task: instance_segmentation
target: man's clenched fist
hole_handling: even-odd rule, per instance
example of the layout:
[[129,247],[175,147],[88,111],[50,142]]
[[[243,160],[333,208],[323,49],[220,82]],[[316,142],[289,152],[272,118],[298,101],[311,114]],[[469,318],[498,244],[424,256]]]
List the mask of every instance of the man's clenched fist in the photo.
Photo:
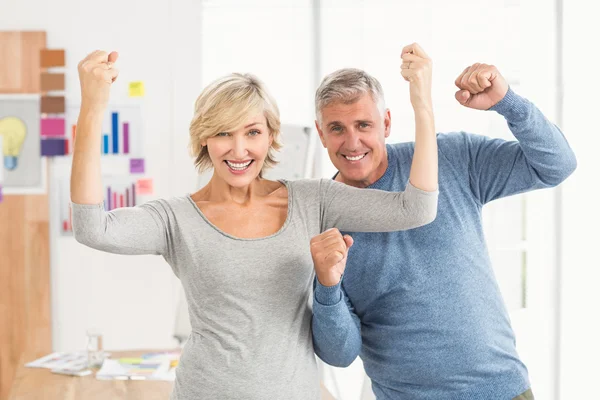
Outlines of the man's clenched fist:
[[508,90],[509,86],[505,79],[500,73],[495,66],[491,65],[477,63],[468,67],[456,78],[455,83],[459,90],[455,94],[456,99],[463,105],[470,108],[481,110],[486,110],[493,106],[503,99]]
[[353,239],[348,235],[343,236],[337,228],[332,228],[312,238],[310,243],[310,247],[316,274],[319,281],[323,286],[334,286],[339,283],[343,274],[345,269],[348,251],[353,243]]

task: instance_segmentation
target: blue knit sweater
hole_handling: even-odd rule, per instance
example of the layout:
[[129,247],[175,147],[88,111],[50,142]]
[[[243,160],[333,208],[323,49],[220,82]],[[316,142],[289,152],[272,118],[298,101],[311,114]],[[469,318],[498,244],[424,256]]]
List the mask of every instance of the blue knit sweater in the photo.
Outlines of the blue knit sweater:
[[[529,388],[528,372],[515,350],[515,337],[495,279],[485,242],[482,224],[482,206],[495,199],[536,189],[554,187],[568,177],[576,169],[576,159],[560,130],[546,119],[533,104],[510,91],[493,109],[505,117],[517,141],[507,141],[464,133],[438,134],[439,158],[439,204],[437,220],[427,226],[407,231],[388,233],[352,233],[354,244],[349,253],[345,274],[341,283],[333,287],[325,287],[316,282],[312,324],[315,352],[323,361],[336,366],[348,366],[359,354],[372,383],[377,399],[428,400],[510,400]],[[385,174],[370,187],[390,191],[404,190],[408,180],[415,143],[387,145],[389,163]]]

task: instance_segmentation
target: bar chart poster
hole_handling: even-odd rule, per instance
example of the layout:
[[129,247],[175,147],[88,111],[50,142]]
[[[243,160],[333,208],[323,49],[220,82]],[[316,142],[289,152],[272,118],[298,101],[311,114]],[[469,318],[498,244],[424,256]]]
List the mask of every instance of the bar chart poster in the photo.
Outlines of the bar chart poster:
[[[101,154],[108,156],[120,155],[143,158],[142,139],[142,128],[141,107],[137,104],[125,104],[123,105],[109,105],[102,121],[101,144]],[[70,144],[69,149],[72,149],[72,143],[75,139],[80,106],[74,105],[67,108],[67,128]]]
[[[103,186],[103,201],[105,211],[111,211],[119,208],[128,207],[132,207],[140,203],[136,185],[137,179],[126,175],[121,176],[102,176]],[[69,179],[65,179],[60,182],[60,230],[61,234],[67,236],[72,234],[72,217]]]

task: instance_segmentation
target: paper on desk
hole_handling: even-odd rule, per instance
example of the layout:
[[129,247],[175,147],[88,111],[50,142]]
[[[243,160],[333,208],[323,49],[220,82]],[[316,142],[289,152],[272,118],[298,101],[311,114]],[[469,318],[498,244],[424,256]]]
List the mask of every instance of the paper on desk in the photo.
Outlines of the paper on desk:
[[26,367],[55,369],[56,368],[73,368],[80,365],[87,366],[87,352],[55,352],[26,364],[25,365]]
[[101,368],[96,375],[96,379],[107,380],[115,379],[150,380],[164,380],[171,381],[175,379],[174,371],[170,372],[170,360],[166,359],[158,361],[154,360],[134,359],[129,358],[125,359],[105,359]]
[[[87,368],[88,364],[88,357],[86,351],[78,351],[74,352],[55,352],[25,364],[25,367],[55,369],[80,369]],[[109,357],[111,353],[105,352],[103,356]]]

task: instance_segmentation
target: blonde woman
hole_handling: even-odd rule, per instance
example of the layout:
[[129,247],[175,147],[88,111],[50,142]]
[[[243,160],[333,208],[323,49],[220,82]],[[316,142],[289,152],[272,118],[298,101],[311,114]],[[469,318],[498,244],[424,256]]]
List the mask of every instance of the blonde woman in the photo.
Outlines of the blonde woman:
[[[188,301],[192,331],[178,366],[172,398],[180,400],[203,399],[319,399],[319,383],[310,329],[311,311],[309,305],[315,275],[309,245],[311,237],[333,228],[355,231],[393,231],[417,227],[435,220],[437,205],[437,189],[426,191],[418,187],[437,188],[437,150],[431,141],[424,141],[418,167],[405,192],[397,193],[358,189],[329,180],[271,181],[262,178],[262,172],[275,163],[273,152],[280,147],[280,124],[278,107],[259,80],[250,75],[231,74],[210,84],[199,96],[190,129],[191,146],[198,169],[214,168],[213,177],[207,185],[194,194],[149,202],[133,208],[122,208],[108,212],[104,211],[100,169],[100,141],[102,116],[107,105],[110,87],[119,74],[114,66],[118,54],[98,51],[86,57],[79,65],[82,99],[71,179],[71,192],[74,234],[78,241],[95,249],[120,254],[153,254],[162,255],[182,282]],[[339,250],[332,257],[334,263],[346,255],[346,245],[342,237],[332,236],[331,247]]]

